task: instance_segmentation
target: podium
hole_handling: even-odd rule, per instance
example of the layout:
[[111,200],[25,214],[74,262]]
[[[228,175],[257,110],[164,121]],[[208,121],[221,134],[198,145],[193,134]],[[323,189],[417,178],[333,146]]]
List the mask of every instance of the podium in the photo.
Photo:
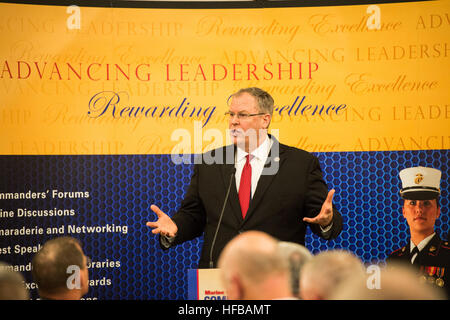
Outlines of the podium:
[[220,273],[219,269],[188,269],[187,276],[188,274],[188,300],[227,300],[227,296],[220,277]]

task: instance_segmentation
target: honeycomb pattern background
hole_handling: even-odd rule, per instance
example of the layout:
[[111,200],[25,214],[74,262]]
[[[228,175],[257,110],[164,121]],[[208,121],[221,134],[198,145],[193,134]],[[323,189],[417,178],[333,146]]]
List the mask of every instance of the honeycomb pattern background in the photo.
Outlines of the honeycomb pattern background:
[[[95,282],[86,298],[113,299],[165,299],[178,300],[187,298],[187,269],[196,268],[200,253],[201,239],[194,240],[164,252],[160,249],[157,237],[152,234],[145,223],[156,219],[149,206],[154,203],[170,215],[174,213],[182,199],[189,183],[192,170],[192,165],[173,165],[169,155],[112,155],[108,156],[0,156],[0,192],[44,192],[48,190],[71,191],[90,191],[89,199],[66,199],[0,200],[0,210],[13,210],[17,208],[40,209],[75,209],[76,215],[67,217],[0,218],[0,229],[40,226],[44,228],[66,226],[65,233],[68,225],[100,226],[105,225],[128,226],[128,233],[69,234],[82,241],[85,253],[94,261],[120,262],[120,267],[90,268],[90,277]],[[406,244],[408,237],[408,227],[401,214],[401,200],[399,196],[400,180],[397,173],[404,168],[414,166],[430,166],[442,170],[440,206],[441,214],[436,226],[436,231],[443,239],[449,231],[449,209],[448,162],[449,150],[432,150],[428,151],[315,153],[321,164],[325,180],[330,188],[336,188],[334,203],[343,215],[344,229],[338,238],[327,242],[308,232],[306,239],[307,247],[313,252],[336,248],[349,250],[358,256],[366,263],[382,263],[390,252]],[[1,237],[1,247],[20,245],[25,246],[36,245],[56,236],[45,234],[41,236],[21,236]],[[15,265],[27,265],[32,259],[31,254],[0,255],[0,260]],[[28,282],[32,281],[30,272],[23,272]],[[32,290],[32,298],[37,298],[37,291]]]

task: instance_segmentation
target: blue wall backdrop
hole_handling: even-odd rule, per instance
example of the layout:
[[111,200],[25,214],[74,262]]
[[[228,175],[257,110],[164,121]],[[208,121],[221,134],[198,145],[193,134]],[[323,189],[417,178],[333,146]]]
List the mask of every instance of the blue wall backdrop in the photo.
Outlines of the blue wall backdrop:
[[[197,239],[164,252],[160,248],[157,238],[144,223],[157,219],[149,207],[154,203],[171,216],[176,211],[188,186],[192,170],[192,165],[174,165],[169,155],[112,155],[108,156],[0,156],[0,193],[41,192],[56,190],[63,192],[76,191],[89,192],[89,198],[55,198],[48,196],[44,199],[0,200],[0,226],[0,230],[41,227],[45,230],[43,235],[24,235],[0,236],[0,248],[10,247],[11,254],[0,254],[0,260],[23,268],[28,284],[32,283],[30,268],[30,262],[34,252],[20,254],[21,247],[36,246],[55,236],[70,235],[82,241],[85,252],[94,262],[90,269],[91,289],[86,298],[111,299],[187,299],[187,269],[197,267],[202,239]],[[344,218],[344,229],[338,238],[330,242],[323,241],[310,232],[306,236],[307,247],[314,253],[327,249],[340,248],[352,251],[367,264],[382,263],[390,252],[406,244],[409,236],[407,224],[401,214],[401,200],[399,194],[401,183],[397,173],[404,168],[414,166],[429,166],[442,170],[441,191],[441,216],[437,222],[436,231],[444,238],[449,231],[448,162],[449,150],[431,150],[427,151],[315,153],[321,163],[325,180],[330,188],[336,188],[334,201]],[[72,215],[51,217],[19,217],[18,209],[29,210],[72,209]],[[100,226],[94,233],[82,233],[82,226],[87,227]],[[53,227],[55,232],[62,232],[48,235],[45,231],[47,227]],[[16,214],[13,218],[5,217],[5,212],[12,211]],[[37,290],[32,290],[32,297],[37,298]]]

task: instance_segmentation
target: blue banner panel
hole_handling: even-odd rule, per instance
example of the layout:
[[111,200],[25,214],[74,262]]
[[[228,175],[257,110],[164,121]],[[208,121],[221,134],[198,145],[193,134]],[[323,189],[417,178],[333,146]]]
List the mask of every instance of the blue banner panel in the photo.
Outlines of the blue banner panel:
[[[181,202],[190,180],[193,165],[174,165],[169,155],[120,155],[84,156],[0,156],[0,260],[9,263],[24,274],[33,299],[38,297],[31,275],[31,259],[40,246],[49,239],[64,235],[75,237],[81,241],[86,255],[94,261],[90,266],[90,291],[85,298],[106,300],[119,299],[162,299],[179,300],[188,298],[188,269],[196,269],[200,252],[201,238],[186,243],[170,250],[161,251],[158,239],[145,224],[156,219],[156,215],[150,210],[150,204],[156,204],[169,215],[173,215]],[[409,237],[408,227],[401,213],[402,203],[399,194],[401,183],[397,173],[404,168],[414,166],[429,166],[442,170],[440,207],[441,215],[436,224],[436,232],[444,239],[449,231],[448,162],[449,150],[429,150],[425,151],[316,153],[320,161],[327,185],[337,190],[333,201],[343,215],[344,229],[336,240],[325,242],[309,232],[306,238],[307,247],[314,253],[327,249],[340,248],[352,251],[366,263],[382,263],[390,252],[406,244]]]
[[188,300],[198,300],[198,269],[189,269],[187,270],[188,288]]

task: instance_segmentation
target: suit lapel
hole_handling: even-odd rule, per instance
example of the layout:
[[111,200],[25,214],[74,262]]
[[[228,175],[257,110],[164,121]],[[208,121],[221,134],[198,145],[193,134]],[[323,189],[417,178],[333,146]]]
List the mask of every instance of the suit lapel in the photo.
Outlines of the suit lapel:
[[[224,158],[227,157],[224,165],[220,165],[221,170],[222,174],[223,185],[224,195],[225,195],[228,189],[230,181],[231,175],[233,174],[235,166],[234,161],[235,147],[232,145],[225,147],[225,153]],[[236,185],[234,176],[233,179],[228,200],[228,204],[231,208],[233,213],[237,219],[239,224],[243,221],[242,217]]]
[[272,136],[273,143],[271,148],[267,159],[262,173],[259,179],[255,192],[254,196],[251,200],[249,208],[245,218],[244,223],[252,216],[259,204],[263,198],[265,193],[275,177],[278,171],[281,167],[286,158],[286,147],[282,145]]

